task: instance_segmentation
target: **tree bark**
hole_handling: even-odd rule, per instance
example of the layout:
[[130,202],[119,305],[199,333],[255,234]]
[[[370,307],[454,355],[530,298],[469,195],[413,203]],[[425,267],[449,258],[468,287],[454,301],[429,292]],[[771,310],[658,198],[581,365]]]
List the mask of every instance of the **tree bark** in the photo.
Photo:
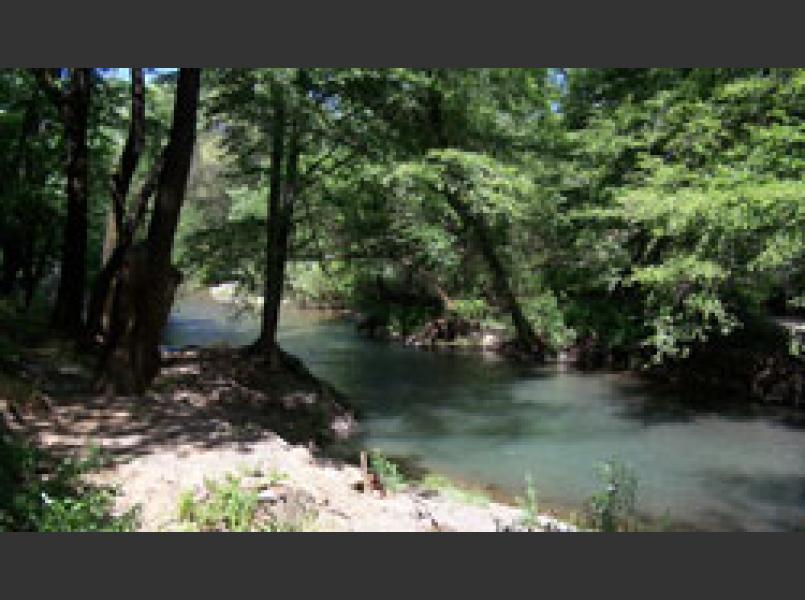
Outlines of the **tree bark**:
[[60,106],[67,144],[67,217],[65,222],[58,290],[52,321],[53,326],[71,335],[80,336],[83,331],[83,317],[86,274],[88,187],[88,150],[87,137],[89,105],[91,92],[91,69],[72,69],[69,90],[62,100]]
[[[107,219],[105,239],[102,254],[102,267],[93,284],[87,314],[87,330],[89,335],[93,336],[101,332],[104,308],[109,302],[111,284],[122,264],[123,256],[131,245],[138,222],[129,223],[130,228],[125,221],[127,199],[131,183],[144,146],[145,108],[143,72],[141,68],[131,68],[131,117],[127,140],[121,155],[117,171],[112,177],[112,201]],[[135,210],[135,214],[139,214],[143,211],[138,206]],[[147,202],[147,196],[140,201]]]
[[0,276],[0,295],[10,295],[14,290],[16,285],[18,273],[22,265],[22,260],[19,237],[14,230],[9,230],[4,233],[3,244],[3,261],[2,276]]
[[160,157],[156,161],[144,183],[131,213],[123,223],[117,243],[103,267],[96,277],[92,290],[88,311],[88,331],[92,336],[104,331],[104,319],[107,315],[107,310],[112,300],[112,288],[114,280],[122,268],[126,255],[134,243],[134,237],[145,215],[148,202],[157,187],[164,159]]
[[[38,283],[44,275],[44,268],[54,242],[54,236],[48,233],[51,213],[36,201],[26,209],[22,219],[24,240],[22,269],[23,305],[26,310],[31,306]],[[32,145],[41,127],[42,121],[38,106],[38,93],[34,91],[30,99],[30,103],[26,112],[19,142],[18,162],[18,170],[23,189],[32,200],[44,189],[48,174],[35,155]]]
[[168,316],[179,277],[177,271],[171,264],[172,251],[181,208],[183,203],[195,143],[197,114],[200,89],[200,68],[182,68],[179,73],[170,140],[164,154],[164,165],[161,171],[146,243],[148,255],[147,268],[150,281],[143,292],[143,300],[136,314],[135,330],[132,342],[136,387],[142,391],[158,373],[160,365],[159,343]]
[[122,228],[126,207],[126,201],[131,182],[143,149],[145,136],[145,108],[143,72],[141,68],[131,68],[131,114],[129,130],[126,143],[122,152],[117,172],[112,176],[113,190],[113,202],[115,227],[119,232]]
[[284,93],[279,83],[275,83],[272,92],[273,116],[272,147],[268,215],[266,227],[266,266],[264,288],[264,300],[261,333],[256,345],[258,349],[266,354],[269,358],[276,353],[276,339],[282,290],[282,281],[281,268],[279,260],[282,234],[283,190],[283,176],[282,171],[285,142],[285,102]]
[[[285,276],[293,225],[293,213],[300,182],[298,170],[300,151],[300,113],[298,107],[292,109],[288,140],[287,157],[285,153],[286,129],[286,100],[280,84],[274,84],[273,97],[274,119],[272,137],[272,160],[267,229],[266,258],[266,275],[263,314],[261,333],[253,348],[263,354],[270,369],[277,370],[283,365],[284,355],[276,341]],[[303,78],[300,72],[298,80]]]
[[126,209],[128,191],[142,151],[144,143],[145,109],[143,72],[141,68],[131,68],[131,102],[129,131],[125,145],[121,155],[117,171],[112,177],[112,198],[106,220],[104,241],[102,249],[101,264],[106,264],[118,242]]
[[283,190],[280,217],[279,237],[275,267],[277,282],[273,288],[276,295],[272,300],[276,306],[270,339],[269,366],[274,369],[279,368],[282,357],[276,338],[281,302],[286,270],[290,240],[292,232],[294,207],[298,188],[299,130],[298,115],[295,114],[292,119],[286,168],[286,180]]
[[[162,156],[162,165],[156,186],[156,195],[146,241],[133,250],[123,253],[120,281],[116,285],[116,300],[108,342],[104,350],[100,367],[101,374],[122,391],[129,381],[134,392],[142,393],[158,374],[160,366],[159,345],[181,275],[171,262],[174,239],[183,202],[194,148],[200,87],[200,70],[195,68],[181,68],[179,72],[170,138]],[[128,351],[121,367],[123,377],[116,374],[109,359],[115,354],[118,344],[127,345]]]

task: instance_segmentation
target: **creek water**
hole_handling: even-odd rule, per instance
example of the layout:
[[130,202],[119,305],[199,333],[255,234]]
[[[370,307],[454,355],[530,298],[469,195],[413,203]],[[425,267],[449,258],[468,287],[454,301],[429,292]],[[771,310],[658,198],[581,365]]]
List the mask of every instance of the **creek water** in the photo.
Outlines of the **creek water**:
[[[284,349],[301,358],[314,374],[333,384],[361,408],[364,431],[357,443],[390,455],[410,458],[425,468],[466,481],[486,485],[510,495],[522,493],[526,473],[532,476],[542,507],[577,508],[602,485],[596,478],[596,465],[612,456],[629,465],[638,477],[638,509],[651,519],[666,518],[682,528],[735,531],[780,531],[805,530],[805,428],[773,414],[755,415],[692,408],[691,404],[650,390],[635,378],[613,373],[581,373],[554,367],[525,368],[483,353],[433,352],[359,337],[353,324],[318,311],[301,311],[285,304],[282,309],[279,338]],[[232,317],[232,309],[214,301],[205,293],[195,293],[178,299],[163,340],[167,346],[224,344],[241,345],[255,340],[260,322],[253,316]]]

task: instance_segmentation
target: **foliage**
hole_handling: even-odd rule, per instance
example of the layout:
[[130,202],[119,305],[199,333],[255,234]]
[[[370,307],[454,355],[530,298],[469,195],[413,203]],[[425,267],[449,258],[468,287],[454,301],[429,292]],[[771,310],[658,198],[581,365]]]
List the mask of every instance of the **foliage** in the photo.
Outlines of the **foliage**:
[[260,502],[257,490],[243,488],[240,477],[228,473],[221,481],[205,480],[205,492],[203,497],[199,498],[191,491],[184,491],[179,499],[178,512],[179,520],[194,529],[200,531],[253,532],[272,532],[293,531],[299,528],[294,524],[282,522],[260,510]]
[[521,507],[523,514],[521,521],[524,526],[530,529],[537,527],[539,524],[539,510],[536,490],[532,477],[529,473],[525,478],[525,491],[523,497],[518,498],[518,503]]
[[289,266],[289,293],[298,300],[332,306],[344,305],[352,300],[355,288],[356,270],[350,263],[339,260],[330,261],[300,261]]
[[445,477],[437,474],[430,473],[425,475],[419,483],[422,488],[426,490],[437,491],[445,495],[448,499],[465,504],[477,506],[486,506],[489,502],[489,497],[484,492],[457,486],[456,484]]
[[74,532],[79,531],[130,531],[136,528],[139,510],[135,508],[118,515],[113,514],[114,489],[85,484],[83,476],[99,467],[101,463],[97,450],[90,453],[87,458],[78,460],[70,458],[57,460],[40,450],[21,441],[4,436],[0,441],[0,531]]
[[378,451],[369,452],[369,467],[378,477],[383,488],[393,492],[401,490],[406,484],[405,478],[400,471],[398,466]]
[[587,526],[600,531],[609,532],[625,531],[628,526],[630,518],[633,517],[637,498],[637,477],[629,466],[613,458],[600,464],[598,468],[598,476],[603,488],[593,494],[588,501],[586,506]]
[[[283,287],[286,294],[307,302],[356,309],[379,323],[378,328],[405,337],[435,317],[456,316],[487,325],[504,325],[513,336],[525,320],[549,351],[593,344],[630,357],[629,364],[664,365],[702,355],[698,351],[775,315],[802,315],[805,295],[805,150],[805,72],[801,69],[460,69],[277,68],[204,70],[203,113],[175,247],[175,260],[192,282],[206,284],[236,281],[244,292],[258,294],[265,287],[268,204],[275,125],[300,127],[298,165]],[[7,69],[0,73],[0,293],[16,308],[52,291],[54,271],[64,247],[66,136],[58,113],[29,70]],[[109,209],[109,178],[126,137],[128,84],[95,69],[90,120],[89,273],[98,269]],[[174,94],[169,78],[155,78],[146,85],[146,148],[133,185],[138,187],[165,139]],[[797,340],[786,340],[781,350],[797,352]],[[281,94],[287,111],[280,111],[274,95]]]
[[[804,188],[801,182],[803,117],[794,107],[805,91],[801,70],[712,70],[649,70],[627,75],[620,72],[587,71],[574,74],[569,96],[576,112],[584,105],[575,94],[597,88],[597,105],[588,104],[583,126],[569,134],[578,149],[570,153],[575,169],[565,191],[576,205],[573,221],[579,243],[605,242],[582,269],[611,305],[621,299],[618,320],[632,324],[620,330],[620,339],[642,344],[652,351],[655,362],[687,354],[690,346],[705,343],[714,335],[723,335],[766,313],[773,298],[782,294],[790,303],[802,290]],[[608,338],[614,333],[606,320],[597,327]],[[641,90],[630,86],[638,80],[644,82]]]

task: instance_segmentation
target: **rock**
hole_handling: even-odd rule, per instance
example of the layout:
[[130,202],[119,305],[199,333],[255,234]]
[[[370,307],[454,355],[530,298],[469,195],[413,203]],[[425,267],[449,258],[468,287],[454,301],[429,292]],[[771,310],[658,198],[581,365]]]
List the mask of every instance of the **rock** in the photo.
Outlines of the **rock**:
[[275,490],[268,488],[270,489],[265,489],[259,492],[257,497],[260,502],[266,502],[274,504],[285,498]]
[[487,333],[482,336],[481,341],[481,346],[487,348],[496,346],[500,342],[496,336]]
[[357,420],[351,414],[337,415],[330,423],[330,428],[337,440],[344,440],[352,436],[358,432],[359,428]]
[[234,298],[237,290],[237,282],[226,282],[209,288],[210,295],[215,301],[223,303],[231,302]]

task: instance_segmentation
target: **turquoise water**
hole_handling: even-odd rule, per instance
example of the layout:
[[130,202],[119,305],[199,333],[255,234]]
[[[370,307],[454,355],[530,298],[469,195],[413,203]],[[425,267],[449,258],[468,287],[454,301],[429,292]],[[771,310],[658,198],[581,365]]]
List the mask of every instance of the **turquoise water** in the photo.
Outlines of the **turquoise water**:
[[[565,372],[552,368],[524,368],[481,354],[431,352],[360,338],[351,324],[314,311],[299,311],[284,305],[279,336],[284,348],[303,359],[312,371],[351,397],[364,411],[362,444],[392,455],[411,457],[423,466],[448,475],[494,487],[511,494],[521,493],[525,474],[532,474],[542,506],[576,508],[596,489],[595,465],[614,455],[631,466],[639,477],[638,506],[646,516],[657,518],[667,515],[681,525],[699,529],[781,531],[805,528],[805,430],[774,417],[697,412],[677,399],[649,392],[635,380],[618,374]],[[227,308],[200,294],[180,299],[169,324],[164,343],[172,345],[227,343],[235,346],[255,340],[259,323],[253,318],[230,319]]]

